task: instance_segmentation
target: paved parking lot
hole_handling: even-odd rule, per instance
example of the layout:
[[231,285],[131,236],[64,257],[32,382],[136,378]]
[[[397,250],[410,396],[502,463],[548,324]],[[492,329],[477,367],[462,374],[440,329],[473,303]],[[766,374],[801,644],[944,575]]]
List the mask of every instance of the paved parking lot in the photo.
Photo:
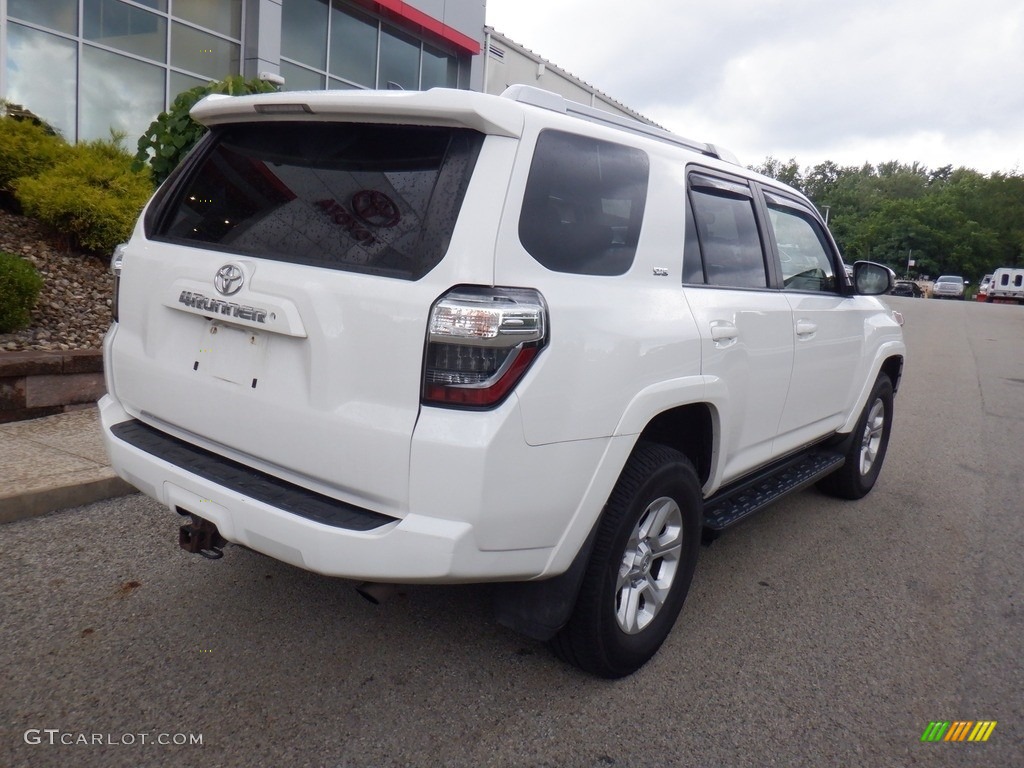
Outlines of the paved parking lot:
[[[591,679],[557,662],[544,648],[493,624],[487,586],[404,588],[394,600],[377,608],[357,597],[349,582],[321,578],[233,547],[219,563],[187,555],[176,547],[177,518],[140,494],[0,527],[0,628],[4,644],[0,681],[0,766],[135,766],[139,765],[436,766],[1011,766],[1024,761],[1024,540],[1022,463],[1024,452],[1024,308],[895,298],[891,304],[904,312],[910,353],[886,467],[874,492],[859,503],[842,502],[808,491],[786,500],[705,548],[681,621],[657,657],[636,675],[614,683]],[[921,743],[924,729],[933,721],[998,721],[986,743]]]

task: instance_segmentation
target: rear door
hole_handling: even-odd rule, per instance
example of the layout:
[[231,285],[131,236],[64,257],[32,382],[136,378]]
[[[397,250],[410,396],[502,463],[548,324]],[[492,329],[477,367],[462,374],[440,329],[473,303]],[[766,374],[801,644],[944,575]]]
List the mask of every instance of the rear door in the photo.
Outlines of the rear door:
[[[373,509],[401,516],[406,500],[410,440],[419,410],[425,324],[432,303],[457,276],[443,263],[484,137],[467,128],[328,122],[250,122],[217,127],[188,165],[166,183],[145,216],[145,237],[133,238],[122,270],[120,322],[110,350],[116,394],[130,412],[153,425],[264,470]],[[475,277],[486,283],[492,278],[489,260],[484,259],[484,274]]]
[[770,287],[770,262],[766,259],[765,234],[758,225],[754,192],[746,181],[706,171],[693,171],[688,178],[687,240],[684,257],[684,282],[688,284],[686,294],[702,338],[702,374],[714,378],[715,399],[721,399],[722,452],[726,459],[721,481],[727,482],[772,459],[774,441],[787,396],[794,354],[792,311],[788,300],[776,289]]

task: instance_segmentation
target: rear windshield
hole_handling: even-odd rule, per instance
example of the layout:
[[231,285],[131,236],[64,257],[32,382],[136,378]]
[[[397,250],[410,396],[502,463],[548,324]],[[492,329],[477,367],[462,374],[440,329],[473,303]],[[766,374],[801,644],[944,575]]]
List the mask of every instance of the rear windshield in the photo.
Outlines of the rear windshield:
[[171,183],[166,202],[146,225],[151,238],[281,261],[416,280],[438,264],[446,252],[483,136],[475,131],[454,128],[344,123],[309,123],[279,122],[232,125],[216,129],[205,147]]

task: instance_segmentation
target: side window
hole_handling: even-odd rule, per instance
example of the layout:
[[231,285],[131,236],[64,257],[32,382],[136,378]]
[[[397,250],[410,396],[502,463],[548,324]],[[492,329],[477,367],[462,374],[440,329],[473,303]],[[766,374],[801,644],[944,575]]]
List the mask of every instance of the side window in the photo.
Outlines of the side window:
[[705,284],[705,279],[700,249],[700,243],[697,233],[692,207],[688,205],[686,209],[686,230],[684,246],[684,254],[682,276],[682,283],[687,284]]
[[[767,286],[764,253],[756,222],[753,200],[747,186],[691,175],[690,199],[702,256],[705,281],[710,285],[728,287],[763,288]],[[692,269],[691,253],[686,253],[684,269],[688,275]]]
[[620,275],[628,271],[632,265],[643,219],[649,176],[649,159],[643,151],[612,143],[553,130],[544,130],[538,139],[526,187],[519,225],[520,240],[530,255],[549,270],[586,275]]
[[810,213],[777,200],[772,196],[766,194],[771,228],[781,263],[781,274],[784,288],[788,290],[835,293],[840,289],[830,254],[830,249],[820,226]]

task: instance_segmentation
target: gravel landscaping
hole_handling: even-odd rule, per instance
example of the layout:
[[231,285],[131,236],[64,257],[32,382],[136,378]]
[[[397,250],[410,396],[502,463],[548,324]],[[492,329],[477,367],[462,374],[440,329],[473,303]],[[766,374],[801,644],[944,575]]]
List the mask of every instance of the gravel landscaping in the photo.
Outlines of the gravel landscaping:
[[103,336],[111,323],[111,303],[112,279],[106,258],[67,250],[58,245],[59,237],[48,231],[34,220],[0,210],[0,250],[27,258],[35,265],[44,281],[29,327],[20,331],[0,335],[0,351],[16,351],[31,350],[56,351],[101,348]]

